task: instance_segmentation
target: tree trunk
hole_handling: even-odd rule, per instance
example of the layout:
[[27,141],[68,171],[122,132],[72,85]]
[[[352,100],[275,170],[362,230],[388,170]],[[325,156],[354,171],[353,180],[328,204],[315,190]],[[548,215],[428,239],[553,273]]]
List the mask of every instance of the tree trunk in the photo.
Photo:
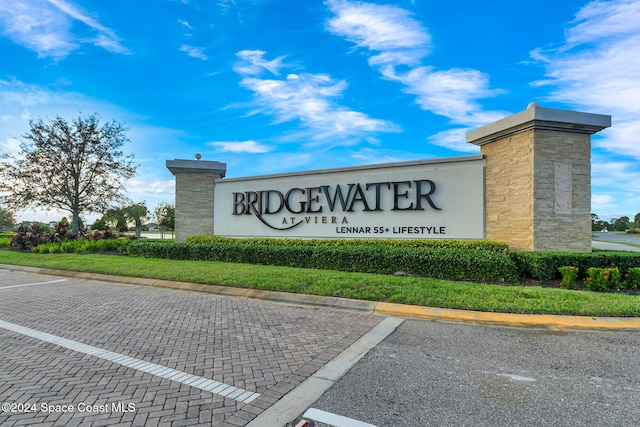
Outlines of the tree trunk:
[[78,211],[74,211],[73,213],[72,211],[72,233],[77,233],[79,229],[79,215]]

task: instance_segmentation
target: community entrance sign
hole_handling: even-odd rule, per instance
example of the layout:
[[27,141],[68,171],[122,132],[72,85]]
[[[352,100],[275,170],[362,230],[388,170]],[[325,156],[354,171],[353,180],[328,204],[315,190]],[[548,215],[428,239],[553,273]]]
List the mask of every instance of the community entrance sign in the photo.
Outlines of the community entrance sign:
[[228,178],[215,181],[214,228],[216,235],[233,237],[265,236],[270,237],[321,238],[363,238],[414,239],[419,238],[484,239],[483,185],[484,159],[480,155],[453,159],[416,161],[243,178]]
[[239,178],[226,178],[226,164],[215,161],[193,160],[167,160],[167,167],[176,176],[176,241],[184,241],[190,235],[213,235],[233,237],[427,239],[487,239],[507,243],[512,250],[590,252],[591,248],[591,165],[590,161],[591,135],[611,125],[611,116],[544,108],[532,102],[526,110],[467,133],[467,142],[480,147],[480,155],[371,165]]

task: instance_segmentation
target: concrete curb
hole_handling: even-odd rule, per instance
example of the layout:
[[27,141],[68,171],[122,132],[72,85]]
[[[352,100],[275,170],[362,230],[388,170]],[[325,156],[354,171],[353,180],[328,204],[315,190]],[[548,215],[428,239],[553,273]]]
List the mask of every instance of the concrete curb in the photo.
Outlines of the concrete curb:
[[154,279],[81,272],[0,264],[0,268],[12,271],[20,271],[59,276],[177,289],[211,293],[220,295],[262,299],[276,302],[307,306],[326,307],[349,310],[353,310],[392,316],[475,323],[522,327],[537,327],[596,330],[640,330],[640,317],[606,317],[499,313],[437,308],[331,297],[261,290],[236,288],[222,286]]
[[556,315],[499,313],[436,308],[378,302],[375,309],[376,313],[398,316],[465,322],[512,326],[518,326],[579,329],[600,330],[617,330],[640,329],[640,318],[626,318]]

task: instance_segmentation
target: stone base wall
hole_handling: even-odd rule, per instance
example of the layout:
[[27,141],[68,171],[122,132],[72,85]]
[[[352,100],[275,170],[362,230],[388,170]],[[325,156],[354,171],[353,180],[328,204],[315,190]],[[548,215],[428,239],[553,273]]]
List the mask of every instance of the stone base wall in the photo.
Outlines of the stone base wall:
[[481,152],[486,160],[485,185],[486,233],[487,239],[505,242],[515,251],[554,251],[591,252],[591,167],[590,163],[591,135],[611,125],[611,117],[597,114],[542,108],[536,103],[530,103],[526,110],[467,133],[467,142],[480,146]]
[[[566,251],[591,252],[591,220],[590,211],[591,189],[590,158],[590,135],[584,134],[535,129],[531,129],[481,146],[481,153],[486,157],[486,235],[489,240],[508,242],[512,250],[525,251]],[[570,197],[569,205],[557,207],[556,203],[564,197]],[[558,176],[557,167],[568,172],[568,176]],[[570,189],[564,187],[565,195],[556,194],[564,185],[570,185]]]
[[492,142],[481,147],[481,152],[486,160],[485,185],[486,238],[493,241],[508,242],[512,249],[524,251],[533,250],[534,246],[534,170],[533,129]]
[[215,180],[216,176],[192,173],[175,173],[176,180],[175,227],[176,232],[175,237],[177,242],[184,242],[188,236],[195,235],[214,235],[214,224],[213,220],[214,210],[214,194]]
[[535,130],[535,142],[534,173],[536,180],[534,187],[534,240],[533,251],[566,251],[591,252],[591,175],[590,154],[591,150],[590,135],[586,134],[544,130]]

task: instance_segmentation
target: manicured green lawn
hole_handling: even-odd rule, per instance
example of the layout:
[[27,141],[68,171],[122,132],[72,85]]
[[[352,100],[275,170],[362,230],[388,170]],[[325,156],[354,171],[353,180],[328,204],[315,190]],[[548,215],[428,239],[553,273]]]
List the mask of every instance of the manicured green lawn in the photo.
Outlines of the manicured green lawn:
[[405,277],[306,269],[213,262],[136,258],[132,257],[88,254],[31,254],[1,250],[0,255],[0,264],[7,264],[160,279],[235,287],[290,292],[446,308],[499,312],[599,316],[640,316],[640,296],[635,296],[544,288],[536,286],[506,286]]

